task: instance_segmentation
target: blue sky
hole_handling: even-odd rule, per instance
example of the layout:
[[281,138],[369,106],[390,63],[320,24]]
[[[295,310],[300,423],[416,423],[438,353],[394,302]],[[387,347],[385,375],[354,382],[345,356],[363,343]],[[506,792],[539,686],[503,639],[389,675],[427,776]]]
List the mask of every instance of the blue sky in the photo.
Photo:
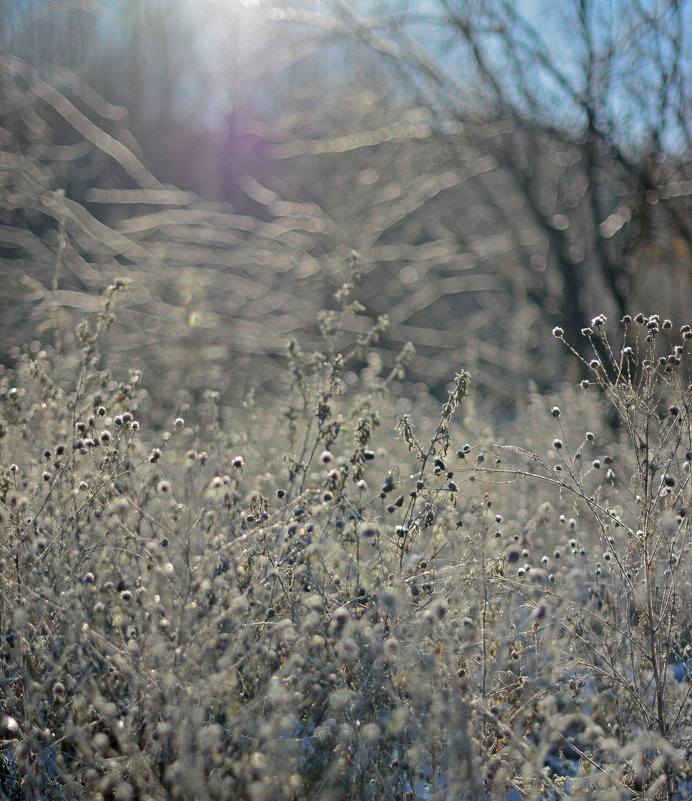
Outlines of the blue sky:
[[[339,76],[341,84],[348,84],[360,51],[332,41],[308,57],[304,67],[278,70],[275,59],[288,41],[324,32],[317,28],[269,20],[261,6],[297,7],[315,15],[336,13],[340,0],[104,0],[89,7],[104,10],[95,24],[103,40],[92,47],[91,58],[98,58],[101,51],[127,52],[128,43],[139,34],[143,17],[159,37],[149,31],[151,58],[144,68],[153,71],[166,68],[158,54],[165,34],[173,40],[166,42],[176,75],[175,93],[169,100],[181,114],[194,113],[209,122],[222,119],[235,108],[249,102],[270,114],[286,94],[287,82],[309,82],[312,77]],[[577,130],[585,123],[579,105],[570,94],[586,91],[585,39],[578,19],[578,0],[351,0],[348,6],[376,26],[386,38],[389,25],[397,24],[451,76],[454,99],[474,86],[475,70],[467,45],[447,17],[446,7],[461,11],[462,20],[469,9],[482,12],[486,20],[497,26],[514,13],[528,22],[526,31],[513,24],[509,31],[518,45],[514,64],[503,33],[484,28],[479,37],[482,53],[515,104],[528,112],[528,105],[521,95],[522,83],[539,102],[535,112],[552,122]],[[672,88],[663,85],[657,63],[663,62],[669,74],[683,74],[686,95],[692,80],[692,2],[688,0],[586,0],[588,28],[597,58],[592,66],[598,78],[593,84],[597,107],[602,100],[604,125],[623,131],[634,149],[663,121],[664,145],[673,150],[682,149],[681,124],[671,111],[680,103],[662,104],[661,98],[677,101]],[[69,17],[60,0],[16,0],[6,4],[18,29],[26,19],[30,33],[37,15],[44,20],[55,17],[45,34],[57,40],[63,35],[59,23],[71,25],[80,15]],[[673,8],[680,8],[682,23],[675,61]],[[541,58],[557,67],[569,90],[541,62]],[[255,89],[264,74],[265,95],[258,97]]]

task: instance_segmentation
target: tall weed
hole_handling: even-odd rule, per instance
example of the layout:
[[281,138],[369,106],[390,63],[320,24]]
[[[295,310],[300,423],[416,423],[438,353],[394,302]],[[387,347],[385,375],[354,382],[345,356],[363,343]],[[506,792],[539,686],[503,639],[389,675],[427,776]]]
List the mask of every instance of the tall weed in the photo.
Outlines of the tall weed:
[[347,284],[338,292],[338,310],[321,316],[324,352],[306,354],[292,341],[274,405],[262,408],[251,398],[231,409],[213,388],[162,431],[146,426],[152,412],[139,375],[113,377],[99,357],[123,283],[108,289],[101,313],[79,327],[79,350],[29,349],[0,379],[0,544],[3,560],[0,575],[0,788],[13,799],[238,799],[681,798],[690,796],[691,689],[690,656],[690,328],[673,337],[672,325],[653,316],[625,322],[625,348],[612,348],[601,317],[586,332],[596,351],[584,388],[532,399],[511,435],[517,444],[499,444],[473,409],[471,376],[460,368],[436,417],[416,407],[404,412],[390,386],[401,378],[411,351],[406,347],[388,375],[367,359],[387,322],[383,318],[355,342],[348,342],[343,321],[360,312]]

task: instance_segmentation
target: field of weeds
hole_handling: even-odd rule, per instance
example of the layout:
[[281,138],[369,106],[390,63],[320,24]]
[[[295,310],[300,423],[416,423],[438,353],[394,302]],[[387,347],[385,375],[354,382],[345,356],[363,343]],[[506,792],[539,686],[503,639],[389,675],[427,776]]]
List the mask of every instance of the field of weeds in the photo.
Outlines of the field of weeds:
[[[0,797],[12,801],[623,801],[692,799],[692,323],[669,310],[689,310],[688,190],[682,161],[672,165],[655,153],[641,164],[612,156],[614,144],[519,128],[519,116],[433,130],[433,117],[380,106],[373,92],[343,95],[369,107],[364,133],[265,132],[279,191],[243,175],[256,215],[158,181],[128,127],[127,111],[106,101],[69,70],[37,68],[1,50],[0,75]],[[516,153],[526,138],[538,152],[528,155],[548,175],[531,174]],[[530,205],[534,192],[559,198],[553,206]],[[616,206],[601,217],[599,203],[613,195]],[[638,307],[624,317],[618,305],[625,297]],[[609,190],[588,196],[599,175]],[[574,323],[596,296],[605,302]]]
[[[598,316],[582,334],[594,348],[581,385],[529,400],[517,421],[498,438],[474,410],[473,377],[463,369],[450,377],[448,400],[439,407],[421,401],[404,411],[388,386],[402,377],[411,353],[405,348],[389,374],[364,366],[362,350],[376,350],[377,331],[350,343],[342,322],[358,312],[347,283],[337,294],[340,310],[322,317],[323,349],[307,353],[293,340],[272,401],[225,406],[214,390],[160,427],[139,373],[118,375],[105,368],[99,354],[128,286],[117,280],[104,294],[101,311],[78,327],[79,345],[19,348],[0,378],[1,712],[0,788],[7,799],[408,799],[681,799],[689,796],[692,730],[690,508],[691,491],[690,329],[650,315],[613,324]],[[625,329],[624,348],[610,349],[609,329]],[[565,359],[579,359],[566,342]]]

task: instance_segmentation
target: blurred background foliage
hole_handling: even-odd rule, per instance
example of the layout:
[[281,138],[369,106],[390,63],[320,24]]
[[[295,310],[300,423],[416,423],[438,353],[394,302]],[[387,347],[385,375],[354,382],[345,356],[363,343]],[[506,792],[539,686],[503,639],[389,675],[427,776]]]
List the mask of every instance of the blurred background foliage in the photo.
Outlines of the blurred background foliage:
[[417,347],[408,379],[442,397],[447,380],[461,366],[471,370],[477,395],[497,416],[508,416],[531,381],[541,389],[573,379],[548,332],[559,323],[579,348],[579,331],[597,313],[654,312],[681,321],[692,300],[691,3],[647,0],[570,0],[557,4],[534,0],[390,0],[271,2],[258,0],[1,0],[0,5],[0,351],[5,364],[17,345],[70,341],[77,320],[98,308],[97,297],[116,275],[132,279],[130,292],[110,335],[106,356],[117,366],[145,368],[146,387],[165,411],[212,385],[235,403],[251,391],[268,397],[291,335],[318,347],[317,313],[335,304],[334,292],[351,277],[352,251],[357,251],[357,297],[371,321],[385,314],[390,322],[371,370],[389,370],[406,341]]

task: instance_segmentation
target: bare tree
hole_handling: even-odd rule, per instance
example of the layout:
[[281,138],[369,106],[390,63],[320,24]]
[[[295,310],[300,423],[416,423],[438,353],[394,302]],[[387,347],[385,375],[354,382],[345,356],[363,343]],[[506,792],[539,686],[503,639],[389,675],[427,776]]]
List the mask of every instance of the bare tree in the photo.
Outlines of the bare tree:
[[[0,50],[0,126],[3,136],[0,146],[0,302],[1,362],[7,360],[14,345],[26,346],[35,337],[48,346],[72,339],[76,321],[100,308],[99,296],[114,279],[125,278],[133,287],[128,301],[120,310],[105,351],[114,366],[136,368],[151,364],[152,383],[148,388],[156,397],[158,377],[179,374],[178,386],[194,391],[210,385],[242,397],[247,390],[271,386],[276,374],[271,368],[278,354],[285,354],[288,336],[313,324],[323,299],[323,283],[310,279],[321,272],[319,209],[286,209],[269,222],[236,213],[229,204],[204,202],[197,194],[160,182],[146,166],[144,155],[128,127],[126,110],[104,100],[71,71],[52,67],[39,71],[25,61]],[[160,397],[163,412],[173,399]]]
[[[49,168],[46,188],[59,189],[100,221],[182,267],[215,264],[200,286],[225,285],[240,270],[256,276],[269,294],[280,289],[287,331],[303,326],[345,280],[351,250],[359,252],[360,298],[372,318],[388,314],[392,364],[405,341],[417,345],[413,375],[441,391],[453,367],[462,362],[475,372],[475,383],[496,406],[511,405],[529,376],[545,387],[565,377],[548,331],[557,323],[576,336],[592,315],[644,308],[678,319],[686,313],[690,291],[690,55],[685,45],[690,6],[669,2],[650,13],[648,3],[624,0],[614,6],[578,0],[553,5],[436,0],[426,3],[324,1],[320,4],[261,0],[196,22],[196,31],[215,29],[217,61],[197,62],[199,43],[184,42],[188,17],[181,4],[138,4],[114,40],[104,41],[100,5],[67,18],[51,49],[41,25],[25,26],[41,10],[30,3],[9,4],[2,40],[38,63],[47,58],[72,64],[76,70],[41,68],[43,83],[10,76],[5,93],[23,91],[21,109],[3,109],[10,131],[23,114],[44,114],[45,100],[35,96],[48,85],[136,157],[154,189],[165,181],[182,183],[210,199],[231,201],[244,244],[219,236],[212,250],[173,248],[197,233],[187,210],[171,216],[171,201],[151,215],[141,196],[116,194],[142,187],[112,155],[86,143],[80,160],[50,157],[81,134],[61,112],[40,132],[23,119],[30,144],[11,144]],[[241,70],[247,31],[266,44],[249,72]],[[254,312],[252,286],[230,293],[239,320]],[[184,72],[202,92],[185,111]],[[128,106],[128,113],[97,100],[91,85]],[[95,273],[77,269],[79,288],[97,284]],[[204,335],[222,343],[235,332],[211,328]],[[202,107],[207,103],[224,123],[213,128]],[[251,347],[247,331],[228,351]],[[198,299],[216,309],[224,293]],[[163,280],[162,295],[176,305]]]
[[[408,104],[425,130],[425,151],[444,153],[437,163],[450,185],[441,187],[433,172],[416,171],[421,147],[412,158],[416,165],[398,178],[408,205],[397,233],[400,245],[411,244],[402,229],[404,219],[424,219],[430,198],[414,201],[426,179],[446,195],[432,207],[439,218],[452,203],[457,219],[422,238],[452,243],[477,266],[487,257],[488,229],[481,238],[463,222],[473,204],[490,210],[494,236],[506,239],[508,259],[494,261],[489,271],[502,301],[493,310],[504,313],[507,327],[494,340],[518,371],[537,333],[558,322],[574,335],[599,311],[620,316],[634,304],[656,302],[670,317],[685,314],[691,285],[690,166],[692,61],[686,39],[692,21],[686,4],[671,2],[655,6],[635,0],[613,4],[576,0],[560,4],[530,4],[441,0],[425,4],[327,2],[316,13],[290,5],[258,4],[268,16],[300,22],[315,31],[316,41],[340,39],[381,57],[399,91],[390,113],[396,116]],[[352,243],[375,260],[379,245],[393,244],[387,212],[377,216],[369,209],[369,237]],[[372,135],[380,141],[401,139],[401,126],[383,118],[370,138],[365,120],[359,138],[349,120],[352,147],[370,148],[375,163]],[[385,183],[393,177],[374,169]],[[322,197],[322,205],[332,209],[332,201]],[[524,301],[533,312],[524,315]],[[431,279],[430,268],[421,273]],[[444,295],[444,282],[436,290]]]

